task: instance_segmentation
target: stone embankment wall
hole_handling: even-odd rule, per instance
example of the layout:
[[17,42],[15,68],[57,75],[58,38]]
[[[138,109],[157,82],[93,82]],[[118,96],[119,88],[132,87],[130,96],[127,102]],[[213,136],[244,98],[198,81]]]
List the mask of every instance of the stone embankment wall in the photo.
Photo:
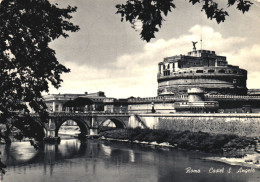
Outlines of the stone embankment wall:
[[170,130],[183,131],[188,130],[194,132],[200,132],[198,131],[216,134],[235,134],[241,136],[256,137],[260,137],[260,113],[254,114],[256,113],[249,113],[237,114],[233,113],[227,114],[214,113],[210,114],[201,114],[143,114],[138,114],[139,118],[143,121],[148,128],[155,129],[163,129]]

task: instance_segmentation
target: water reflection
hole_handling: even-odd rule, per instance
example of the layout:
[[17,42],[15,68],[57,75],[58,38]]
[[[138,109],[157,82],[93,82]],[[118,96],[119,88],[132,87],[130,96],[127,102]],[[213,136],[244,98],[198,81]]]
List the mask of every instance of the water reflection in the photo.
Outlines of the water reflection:
[[[210,161],[206,161],[199,159],[207,154],[197,153],[199,152],[173,151],[166,151],[154,149],[128,144],[93,141],[90,140],[82,142],[75,139],[63,140],[59,145],[44,144],[37,150],[27,142],[12,143],[11,145],[4,145],[0,146],[2,153],[2,159],[7,165],[7,172],[3,177],[2,181],[10,182],[23,181],[49,181],[53,182],[62,181],[66,182],[75,181],[107,181],[105,182],[114,181],[150,181],[155,182],[180,181],[234,181],[238,182],[255,181],[259,181],[260,171],[258,170],[252,174],[208,174],[209,167],[220,168],[227,168],[232,167],[233,172],[239,168],[239,166],[232,166],[220,163]],[[188,166],[199,170],[203,171],[199,174],[187,174],[185,170]]]

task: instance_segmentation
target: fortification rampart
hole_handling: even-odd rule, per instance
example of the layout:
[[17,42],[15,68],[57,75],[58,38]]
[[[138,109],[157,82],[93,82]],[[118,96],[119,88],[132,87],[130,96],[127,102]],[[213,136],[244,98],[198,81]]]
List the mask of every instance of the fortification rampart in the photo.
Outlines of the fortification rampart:
[[183,114],[138,114],[139,118],[143,121],[148,128],[155,129],[164,129],[169,130],[184,131],[188,130],[194,132],[200,132],[198,131],[216,134],[233,134],[241,136],[259,137],[260,133],[260,113],[254,113],[237,114],[233,113],[227,114],[214,113],[208,114],[210,113],[204,114],[205,113],[197,114],[193,113],[191,114],[187,114],[181,113]]
[[164,96],[152,97],[138,98],[134,98],[128,99],[128,103],[145,103],[158,102],[162,103],[160,102],[166,102],[183,101],[188,100],[188,96],[186,95],[180,95],[176,96]]

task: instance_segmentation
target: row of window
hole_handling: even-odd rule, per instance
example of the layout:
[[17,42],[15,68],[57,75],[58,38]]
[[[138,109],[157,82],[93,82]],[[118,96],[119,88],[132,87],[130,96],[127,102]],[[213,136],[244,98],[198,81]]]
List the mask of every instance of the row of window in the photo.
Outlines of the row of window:
[[[218,70],[218,73],[234,73],[234,74],[238,73],[236,70],[232,71],[233,70],[228,70],[227,72],[224,70]],[[164,71],[164,76],[166,76],[170,75],[170,71],[168,70],[166,71]],[[204,73],[204,70],[196,70],[196,73]],[[208,70],[208,73],[215,73],[215,70]],[[188,73],[185,71],[183,72],[179,72],[179,74],[185,73],[183,74]],[[193,73],[193,71],[188,72],[190,73]],[[174,73],[175,75],[177,74],[175,73]]]
[[[218,70],[218,73],[232,73],[236,74],[237,72],[237,70],[231,71],[233,70],[227,70],[229,71],[223,70]],[[196,70],[196,73],[204,73],[204,71],[202,70]],[[215,73],[215,70],[208,70],[208,73]],[[192,74],[192,71],[191,72]]]

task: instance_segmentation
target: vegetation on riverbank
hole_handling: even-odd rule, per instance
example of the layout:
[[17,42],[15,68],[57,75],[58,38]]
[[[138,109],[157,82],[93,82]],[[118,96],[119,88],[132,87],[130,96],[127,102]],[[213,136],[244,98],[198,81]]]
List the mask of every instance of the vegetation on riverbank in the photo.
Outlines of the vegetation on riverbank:
[[198,150],[206,152],[220,153],[236,151],[247,149],[248,150],[253,150],[256,144],[255,138],[243,137],[239,136],[230,134],[211,134],[202,132],[180,131],[158,130],[147,129],[135,128],[136,129],[117,130],[101,132],[100,135],[106,138],[112,138],[116,139],[133,141],[138,140],[136,141],[152,142],[156,141],[157,143],[161,143],[166,142],[175,147],[190,150]]

